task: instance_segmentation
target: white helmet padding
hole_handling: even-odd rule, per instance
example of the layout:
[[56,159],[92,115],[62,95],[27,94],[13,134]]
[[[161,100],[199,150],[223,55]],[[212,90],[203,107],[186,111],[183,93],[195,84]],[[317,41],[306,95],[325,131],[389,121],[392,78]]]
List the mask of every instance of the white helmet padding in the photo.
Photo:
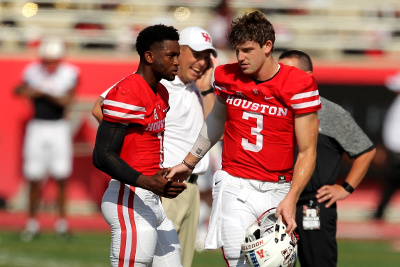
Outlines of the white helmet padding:
[[242,244],[241,249],[249,265],[253,267],[294,267],[297,259],[297,246],[298,236],[294,232],[290,237],[285,231],[286,225],[281,216],[277,218],[275,217],[276,207],[265,212],[251,225],[247,229],[244,242]]

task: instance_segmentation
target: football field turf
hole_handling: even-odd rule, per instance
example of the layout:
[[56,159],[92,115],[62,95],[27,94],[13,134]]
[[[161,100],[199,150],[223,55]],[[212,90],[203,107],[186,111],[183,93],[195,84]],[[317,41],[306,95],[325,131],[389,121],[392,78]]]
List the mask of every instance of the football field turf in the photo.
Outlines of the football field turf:
[[[0,231],[0,267],[51,267],[55,266],[60,267],[105,267],[109,266],[109,244],[110,240],[109,233],[101,232],[75,232],[70,240],[58,240],[52,232],[43,233],[36,239],[29,243],[25,243],[20,240],[17,232],[13,231]],[[393,250],[393,246],[390,242],[380,241],[359,241],[339,240],[339,267],[356,267],[360,266],[367,267],[396,266],[400,266],[400,252]],[[196,252],[192,267],[225,267],[220,250],[214,251],[205,251],[200,253]]]

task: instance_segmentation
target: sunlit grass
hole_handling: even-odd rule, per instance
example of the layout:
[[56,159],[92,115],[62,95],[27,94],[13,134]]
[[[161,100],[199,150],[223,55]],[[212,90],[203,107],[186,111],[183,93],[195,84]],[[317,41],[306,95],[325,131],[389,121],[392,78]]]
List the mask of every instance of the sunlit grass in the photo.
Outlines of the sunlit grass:
[[[25,243],[20,240],[18,233],[12,232],[0,231],[0,267],[20,267],[24,266],[35,267],[54,267],[106,267],[110,266],[109,259],[110,234],[106,232],[75,232],[70,240],[60,240],[52,233],[43,233],[36,239],[29,243]],[[393,250],[390,242],[378,241],[370,241],[369,242],[340,240],[339,243],[339,262],[338,267],[352,267],[357,266],[370,267],[393,266],[400,266],[400,253]],[[194,258],[192,267],[221,267],[225,266],[220,249],[213,251],[196,252]]]

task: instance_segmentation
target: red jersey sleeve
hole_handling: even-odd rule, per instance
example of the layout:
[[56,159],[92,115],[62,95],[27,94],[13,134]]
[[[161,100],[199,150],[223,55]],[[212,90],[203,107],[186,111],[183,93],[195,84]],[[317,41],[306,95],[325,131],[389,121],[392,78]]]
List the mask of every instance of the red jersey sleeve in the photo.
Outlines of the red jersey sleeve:
[[109,92],[106,97],[103,103],[103,119],[108,121],[120,123],[133,123],[143,125],[145,124],[146,107],[143,102],[142,98],[137,95],[138,90],[134,90],[140,86],[140,85],[131,82],[129,84],[125,79],[115,85]]
[[319,92],[315,80],[313,76],[305,72],[294,67],[282,65],[281,66],[287,78],[284,80],[286,90],[282,92],[283,97],[288,105],[292,110],[296,114],[301,114],[313,112],[318,111],[321,107],[321,102],[319,96]]
[[[238,67],[237,63],[232,63],[234,64],[229,64],[217,66],[214,72],[214,74],[215,80],[213,85],[215,90],[216,95],[219,95],[225,97],[228,95],[234,95],[237,93],[236,92],[232,90],[230,84],[229,84],[231,79],[234,80],[234,75],[235,71],[241,71]],[[243,78],[242,74],[240,78]]]

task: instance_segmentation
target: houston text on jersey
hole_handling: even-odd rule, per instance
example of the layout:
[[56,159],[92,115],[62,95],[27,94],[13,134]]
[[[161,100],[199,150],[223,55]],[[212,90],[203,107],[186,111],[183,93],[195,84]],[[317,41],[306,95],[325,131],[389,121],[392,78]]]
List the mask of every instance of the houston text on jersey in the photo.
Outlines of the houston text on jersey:
[[235,96],[228,96],[226,102],[227,105],[232,105],[236,107],[241,107],[242,109],[256,112],[264,114],[266,114],[278,116],[287,116],[287,114],[288,108],[272,106],[264,104],[257,103],[243,99],[234,97]]

